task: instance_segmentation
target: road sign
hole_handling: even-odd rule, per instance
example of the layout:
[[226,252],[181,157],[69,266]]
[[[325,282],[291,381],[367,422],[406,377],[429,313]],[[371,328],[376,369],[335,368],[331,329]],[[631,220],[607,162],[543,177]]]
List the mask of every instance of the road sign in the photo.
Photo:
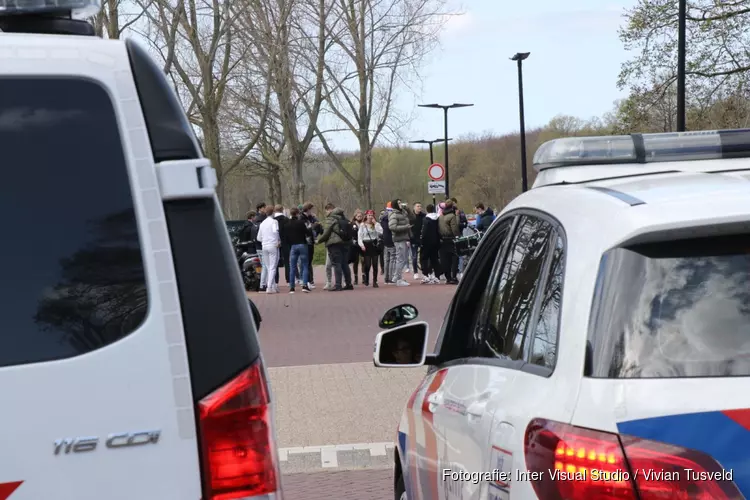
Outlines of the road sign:
[[445,180],[440,180],[438,181],[428,181],[428,194],[445,194]]
[[429,178],[433,181],[440,181],[444,180],[445,174],[445,169],[441,164],[437,163],[433,163],[428,169],[428,174]]

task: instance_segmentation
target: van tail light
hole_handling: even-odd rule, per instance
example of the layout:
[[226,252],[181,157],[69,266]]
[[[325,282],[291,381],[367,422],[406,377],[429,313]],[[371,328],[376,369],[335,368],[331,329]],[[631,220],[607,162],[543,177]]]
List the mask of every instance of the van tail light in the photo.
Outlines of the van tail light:
[[[542,419],[535,419],[528,425],[525,436],[525,459],[535,492],[540,499],[551,500],[575,499],[596,500],[731,500],[744,498],[717,462],[703,453],[657,442],[578,427]],[[692,469],[690,476],[685,469]]]
[[198,403],[200,426],[204,492],[204,500],[226,500],[246,498],[276,492],[278,486],[275,447],[273,437],[269,396],[262,363],[259,358],[255,363],[226,384],[207,396]]

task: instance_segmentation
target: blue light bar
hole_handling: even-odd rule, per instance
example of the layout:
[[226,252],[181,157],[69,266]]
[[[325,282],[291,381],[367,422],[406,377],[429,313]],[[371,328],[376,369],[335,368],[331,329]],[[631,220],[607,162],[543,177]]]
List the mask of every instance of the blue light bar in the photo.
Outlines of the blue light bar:
[[69,13],[76,19],[85,19],[96,15],[101,10],[101,4],[100,0],[0,0],[0,16]]
[[533,165],[539,171],[550,168],[589,165],[625,164],[679,161],[687,161],[750,157],[750,129],[622,135],[618,136],[583,137],[573,137],[557,139],[543,143],[537,150],[533,159]]

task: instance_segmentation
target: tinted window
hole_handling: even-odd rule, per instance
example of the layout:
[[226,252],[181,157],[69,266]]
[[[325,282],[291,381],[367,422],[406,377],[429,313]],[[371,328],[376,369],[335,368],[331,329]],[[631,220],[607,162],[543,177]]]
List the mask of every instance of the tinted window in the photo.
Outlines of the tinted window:
[[557,347],[559,316],[562,294],[562,288],[564,264],[564,240],[558,236],[556,240],[556,244],[549,267],[549,271],[543,294],[540,297],[539,315],[533,333],[533,340],[530,359],[531,363],[553,369],[555,364]]
[[510,229],[515,218],[511,216],[495,225],[483,237],[468,263],[462,280],[458,287],[450,308],[443,322],[437,342],[440,350],[440,361],[444,362],[472,356],[470,336],[477,322],[482,316],[481,306],[495,261],[500,258]]
[[0,185],[0,223],[5,236],[0,253],[0,366],[52,360],[79,355],[117,341],[139,326],[147,313],[147,295],[140,247],[124,155],[112,104],[106,91],[94,82],[74,79],[0,79],[0,145],[3,181]]
[[504,357],[512,359],[521,359],[527,347],[527,328],[529,324],[540,279],[544,269],[545,259],[549,252],[550,238],[553,229],[550,223],[531,216],[522,216],[517,230],[512,239],[506,259],[491,285],[492,295],[486,322],[479,328],[475,329],[473,350],[479,357]]
[[644,244],[611,250],[605,254],[600,266],[600,282],[594,302],[589,337],[592,349],[592,374],[597,377],[618,378],[655,378],[727,376],[750,376],[750,234]]

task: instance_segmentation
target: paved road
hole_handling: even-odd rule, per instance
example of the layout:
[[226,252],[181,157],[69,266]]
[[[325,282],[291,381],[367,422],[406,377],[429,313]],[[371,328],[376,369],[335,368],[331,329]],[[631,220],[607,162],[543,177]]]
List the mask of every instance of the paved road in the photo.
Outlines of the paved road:
[[[379,289],[357,287],[352,291],[330,293],[319,287],[307,295],[299,291],[291,296],[283,284],[279,295],[249,294],[264,318],[260,331],[261,347],[269,370],[275,406],[275,420],[286,499],[296,500],[336,499],[383,500],[392,498],[393,438],[403,405],[424,374],[425,369],[375,369],[372,363],[372,348],[379,318],[387,308],[409,302],[417,307],[420,319],[430,323],[431,340],[435,339],[455,287],[447,285],[422,285],[414,281],[408,288],[381,284]],[[316,282],[323,285],[322,267],[316,270]]]

